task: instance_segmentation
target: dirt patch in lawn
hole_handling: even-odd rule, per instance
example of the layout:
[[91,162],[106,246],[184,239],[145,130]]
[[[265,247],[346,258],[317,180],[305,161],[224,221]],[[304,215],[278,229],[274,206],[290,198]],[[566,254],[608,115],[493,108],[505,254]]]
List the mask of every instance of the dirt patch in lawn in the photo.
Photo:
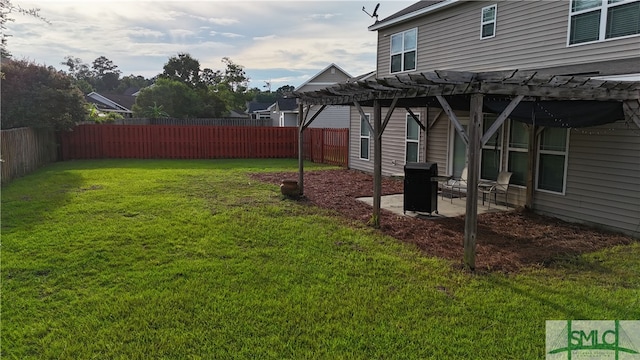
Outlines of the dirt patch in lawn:
[[[514,211],[480,214],[478,218],[476,260],[476,271],[492,271],[515,272],[524,267],[545,267],[557,261],[570,259],[578,254],[591,252],[616,245],[628,244],[634,241],[631,237],[604,231],[581,225],[564,222],[557,219],[539,215],[522,209]],[[371,217],[372,207],[357,200],[358,197],[373,196],[373,175],[353,170],[305,171],[304,192],[305,196],[300,202],[332,210],[343,217],[366,225]],[[462,265],[464,230],[464,216],[432,220],[422,219],[398,215],[382,209],[380,231],[399,240],[414,244],[427,254],[452,260],[457,264]],[[263,173],[250,175],[254,179],[279,185],[283,179],[297,179],[297,173]],[[403,193],[403,181],[384,177],[382,187],[383,195]]]

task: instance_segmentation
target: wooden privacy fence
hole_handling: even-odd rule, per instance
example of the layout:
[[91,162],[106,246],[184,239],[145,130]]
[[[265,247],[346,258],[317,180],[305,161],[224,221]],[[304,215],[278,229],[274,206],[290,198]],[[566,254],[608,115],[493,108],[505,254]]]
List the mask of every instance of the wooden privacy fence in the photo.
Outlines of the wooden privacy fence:
[[347,129],[313,128],[307,128],[304,132],[304,156],[305,160],[310,160],[314,162],[324,163],[333,165],[344,166],[348,166],[348,144],[349,138]]
[[296,128],[243,127],[179,126],[108,125],[79,125],[70,132],[62,132],[60,137],[62,160],[107,158],[174,159],[239,158],[284,158],[296,156]]
[[1,157],[1,181],[3,185],[8,184],[11,180],[29,173],[48,163],[56,161],[57,157],[56,137],[54,130],[26,128],[7,129],[0,131]]
[[[134,125],[79,125],[73,131],[60,133],[60,143],[62,160],[112,158],[169,159],[253,158],[296,158],[298,153],[298,129],[294,127],[237,127]],[[348,155],[348,129],[339,129],[344,135],[334,135],[334,129],[325,134],[312,136],[307,158],[314,161],[346,166]],[[315,134],[320,132],[309,132],[322,129],[308,129],[304,133]],[[316,155],[310,155],[319,147],[323,148],[315,151]]]

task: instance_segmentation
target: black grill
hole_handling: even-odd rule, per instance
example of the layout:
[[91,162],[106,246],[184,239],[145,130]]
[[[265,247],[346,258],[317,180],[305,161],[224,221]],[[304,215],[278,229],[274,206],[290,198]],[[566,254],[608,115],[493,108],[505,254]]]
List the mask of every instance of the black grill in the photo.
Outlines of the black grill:
[[430,214],[434,212],[438,213],[437,202],[438,183],[434,178],[438,176],[437,164],[426,162],[424,163],[407,163],[404,168],[405,173],[404,180],[404,211],[425,212]]

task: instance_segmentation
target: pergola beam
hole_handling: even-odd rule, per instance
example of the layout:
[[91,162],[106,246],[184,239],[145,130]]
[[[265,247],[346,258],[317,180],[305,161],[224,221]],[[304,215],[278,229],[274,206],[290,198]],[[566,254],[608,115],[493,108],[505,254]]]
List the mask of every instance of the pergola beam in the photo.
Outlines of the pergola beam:
[[382,185],[382,141],[381,137],[382,133],[381,108],[380,101],[374,101],[373,120],[374,124],[373,128],[374,140],[374,174],[373,209],[373,215],[371,221],[372,225],[377,228],[380,226],[381,203]]
[[395,109],[396,105],[398,101],[398,99],[397,97],[393,99],[388,111],[382,124],[380,137],[384,131],[385,130],[387,125],[391,118],[392,114]]
[[354,100],[353,102],[355,106],[360,114],[362,119],[364,119],[367,124],[368,127],[370,132],[374,134],[374,130],[371,124],[369,119],[367,119],[367,117],[359,102]]
[[411,118],[416,122],[421,129],[422,131],[426,131],[426,129],[424,125],[422,124],[418,118],[409,107],[405,107],[406,111],[410,114]]
[[481,138],[481,146],[484,146],[488,141],[495,133],[509,116],[513,110],[514,110],[524,97],[523,95],[519,95],[510,102],[510,103],[497,118],[496,121],[492,125]]
[[440,95],[436,95],[436,97],[445,112],[454,126],[456,130],[461,137],[465,145],[469,145],[469,139],[463,127],[454,112],[454,111],[444,97]]
[[[303,130],[307,128],[320,114],[326,107],[328,105],[322,105],[318,111],[310,118],[308,122],[306,122],[303,126]],[[309,107],[307,110],[307,114],[309,113],[310,109]],[[308,116],[305,116],[305,120],[306,118]]]
[[298,179],[299,195],[304,195],[304,139],[303,135],[304,127],[303,128],[305,118],[303,113],[304,108],[302,103],[299,103],[298,108],[298,169]]
[[475,257],[477,230],[478,184],[480,165],[480,155],[481,151],[480,138],[482,131],[483,103],[483,94],[475,94],[471,96],[470,105],[470,114],[468,154],[468,173],[467,178],[465,228],[463,245],[464,247],[464,266],[471,271],[475,270]]

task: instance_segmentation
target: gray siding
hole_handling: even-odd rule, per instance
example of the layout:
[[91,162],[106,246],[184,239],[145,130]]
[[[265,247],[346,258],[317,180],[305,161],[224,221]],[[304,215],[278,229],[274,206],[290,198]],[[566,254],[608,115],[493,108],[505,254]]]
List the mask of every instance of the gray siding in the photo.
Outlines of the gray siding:
[[[405,160],[406,112],[405,108],[396,108],[382,136],[382,174],[388,176],[402,174],[404,171]],[[358,111],[355,107],[351,107],[350,146],[350,152],[349,167],[353,169],[369,172],[373,172],[373,137],[370,141],[369,160],[362,160],[359,158],[360,154],[360,115]],[[424,134],[421,130],[419,144],[419,160],[424,162],[425,143],[424,138]],[[426,109],[411,108],[413,112],[420,117],[421,122],[425,123]],[[373,120],[373,112],[372,108],[363,108],[364,112],[370,114],[372,122]],[[382,109],[382,118],[384,119],[387,109]]]
[[[428,131],[427,152],[427,162],[434,162],[438,164],[438,170],[440,175],[449,174],[448,167],[449,129],[449,124],[450,122],[446,114],[443,114],[433,125]],[[430,122],[438,116],[440,109],[432,108],[429,111],[429,116]]]
[[571,221],[597,225],[640,237],[640,130],[633,124],[628,126],[623,120],[612,124],[598,127],[572,130],[570,135],[566,193],[562,195],[536,191],[534,206],[536,211]]
[[[349,128],[349,119],[350,113],[349,106],[327,106],[318,116],[311,124],[309,127],[316,128]],[[319,106],[314,106],[311,110],[308,116],[308,120],[312,116],[319,110]]]
[[[585,64],[603,61],[637,58],[636,67],[640,68],[639,36],[615,39],[596,43],[567,46],[567,34],[569,18],[569,1],[471,1],[442,10],[415,20],[378,31],[378,61],[377,65],[378,77],[389,77],[390,45],[390,35],[408,29],[418,27],[418,38],[417,71],[448,70],[473,71],[487,71],[511,69],[535,69],[560,66]],[[480,40],[480,8],[491,4],[497,4],[497,18],[496,37]]]
[[[301,86],[296,91],[304,92],[305,91],[312,91],[322,89],[327,87],[326,83],[333,84],[342,82],[346,82],[349,78],[350,80],[350,75],[346,74],[334,66],[332,66],[318,74],[313,77],[305,84]],[[314,83],[320,83],[325,85],[317,85]]]

